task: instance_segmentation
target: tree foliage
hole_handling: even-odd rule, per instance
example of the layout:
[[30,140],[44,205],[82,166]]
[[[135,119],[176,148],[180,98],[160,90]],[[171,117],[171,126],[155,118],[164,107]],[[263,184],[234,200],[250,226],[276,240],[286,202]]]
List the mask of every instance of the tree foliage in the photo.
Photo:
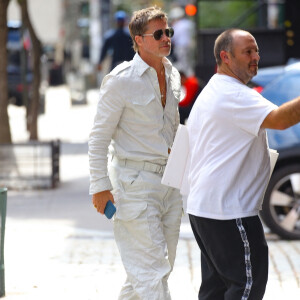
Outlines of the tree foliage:
[[[235,20],[237,19],[244,13],[258,3],[256,1],[250,0],[240,1],[234,0],[228,1],[224,1],[220,0],[216,1],[200,0],[202,1],[198,1],[199,7],[199,20],[200,28],[224,28],[231,27]],[[257,21],[256,15],[252,15],[247,18],[245,18],[240,26],[248,28],[254,27]]]

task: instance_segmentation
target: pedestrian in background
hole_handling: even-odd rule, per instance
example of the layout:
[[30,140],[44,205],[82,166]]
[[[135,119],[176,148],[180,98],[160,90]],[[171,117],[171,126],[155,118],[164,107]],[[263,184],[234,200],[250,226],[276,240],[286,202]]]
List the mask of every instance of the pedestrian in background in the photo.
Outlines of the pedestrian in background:
[[193,75],[193,65],[194,37],[195,31],[194,27],[194,23],[186,17],[185,10],[181,7],[174,7],[170,12],[170,19],[172,19],[172,26],[174,29],[173,48],[174,46],[173,55],[175,59],[174,65],[175,65],[177,69],[181,70],[185,70],[185,73],[188,77]]
[[125,61],[129,61],[133,58],[134,54],[132,40],[129,33],[128,28],[124,25],[126,25],[127,15],[124,11],[117,11],[114,16],[117,28],[109,30],[104,36],[104,39],[99,62],[98,66],[98,70],[101,71],[103,67],[102,64],[106,57],[109,55],[111,56],[111,62],[110,71],[119,64]]
[[193,105],[195,101],[201,90],[200,83],[197,77],[192,75],[192,76],[187,77],[185,72],[181,70],[179,71],[181,78],[181,84],[183,92],[182,93],[184,96],[179,103],[180,124],[185,124],[188,118]]
[[300,97],[278,107],[246,85],[257,72],[260,56],[255,38],[248,32],[237,29],[230,29],[219,35],[215,42],[214,53],[218,67],[217,72],[201,92],[194,105],[188,120],[188,126],[190,149],[190,168],[188,174],[190,192],[187,201],[187,210],[194,235],[201,250],[202,283],[199,292],[199,300],[247,300],[262,300],[264,295],[268,276],[268,249],[262,225],[258,216],[270,175],[270,160],[266,133],[266,129],[285,129],[300,122]]
[[[161,184],[162,176],[179,122],[178,105],[180,98],[180,75],[167,58],[170,52],[173,29],[168,27],[167,16],[159,7],[151,7],[134,12],[129,27],[136,53],[133,59],[118,66],[104,78],[100,91],[100,98],[94,123],[89,140],[90,182],[90,192],[95,209],[102,214],[108,201],[115,202],[117,210],[114,219],[114,234],[127,275],[127,279],[120,293],[119,300],[136,299],[167,300],[171,299],[167,282],[174,264],[182,214],[182,199],[178,190]],[[108,167],[108,147],[110,155],[110,166]],[[118,196],[118,201],[114,200],[114,195]]]

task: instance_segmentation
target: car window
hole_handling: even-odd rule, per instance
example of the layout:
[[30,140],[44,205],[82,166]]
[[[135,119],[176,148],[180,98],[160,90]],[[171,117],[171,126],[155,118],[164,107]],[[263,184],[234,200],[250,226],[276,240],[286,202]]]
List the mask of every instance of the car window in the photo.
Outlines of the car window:
[[264,87],[277,77],[283,74],[285,66],[277,66],[275,67],[270,67],[259,69],[257,75],[252,78],[251,82],[252,82],[256,85],[258,85]]
[[271,101],[277,105],[280,105],[299,96],[300,96],[300,71],[290,71],[272,81],[272,82],[265,87],[261,94],[267,99]]

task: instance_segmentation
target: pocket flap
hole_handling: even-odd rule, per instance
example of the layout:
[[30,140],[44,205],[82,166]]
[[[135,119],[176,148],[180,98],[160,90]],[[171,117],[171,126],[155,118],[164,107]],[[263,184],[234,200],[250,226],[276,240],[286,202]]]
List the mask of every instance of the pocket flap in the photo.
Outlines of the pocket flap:
[[141,96],[141,94],[136,97],[133,97],[132,99],[132,103],[135,105],[139,105],[144,106],[148,105],[151,101],[155,100],[155,95],[154,97],[153,93],[149,93],[151,94],[142,94]]
[[139,216],[140,216],[142,212],[144,212],[147,208],[147,203],[125,203],[127,204],[123,204],[118,207],[116,213],[115,218],[125,221],[130,221],[135,219]]

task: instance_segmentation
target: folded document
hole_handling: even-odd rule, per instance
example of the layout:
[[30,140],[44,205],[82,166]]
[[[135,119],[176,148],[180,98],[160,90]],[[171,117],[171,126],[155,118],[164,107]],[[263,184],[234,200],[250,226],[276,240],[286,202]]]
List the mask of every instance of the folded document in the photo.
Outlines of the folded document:
[[278,150],[270,149],[269,148],[270,162],[270,178],[272,174],[277,160],[279,155],[280,154],[276,151]]
[[168,186],[179,189],[182,195],[186,195],[188,192],[187,172],[189,164],[187,163],[189,151],[189,140],[187,128],[185,125],[180,124],[177,131],[169,158],[162,178],[161,183]]

